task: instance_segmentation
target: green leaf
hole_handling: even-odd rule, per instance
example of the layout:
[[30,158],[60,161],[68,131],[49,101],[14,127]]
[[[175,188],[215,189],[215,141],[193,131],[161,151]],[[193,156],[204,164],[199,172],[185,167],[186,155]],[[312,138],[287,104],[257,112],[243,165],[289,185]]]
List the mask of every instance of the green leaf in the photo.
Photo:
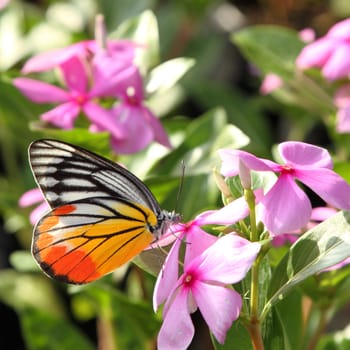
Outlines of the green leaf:
[[[91,0],[95,6],[95,8],[98,3],[98,11],[104,15],[106,24],[108,29],[113,30],[122,24],[123,26],[123,21],[127,21],[129,18],[134,17],[138,15],[147,9],[152,7],[153,0],[145,0],[141,2],[137,1],[119,0],[120,1],[100,0],[97,4],[95,0]],[[77,2],[81,4],[81,6],[86,7],[86,1],[80,1]],[[77,1],[73,1],[76,3]],[[94,15],[96,11],[95,9]]]
[[151,67],[155,66],[159,61],[159,37],[157,20],[153,12],[149,10],[146,10],[140,15],[124,21],[110,36],[110,38],[117,39],[128,39],[132,40],[139,45],[142,45],[138,51],[136,57],[136,61],[142,72],[146,72]]
[[49,312],[33,308],[27,308],[21,312],[20,319],[25,340],[28,350],[59,350],[63,349],[68,350],[78,350],[76,349],[92,350],[95,348],[86,337],[81,334],[79,330],[74,327],[67,319],[57,318],[50,312],[50,308],[48,308]]
[[146,90],[149,94],[168,89],[174,86],[178,81],[195,63],[194,59],[182,57],[169,60],[159,65],[151,71],[149,75],[149,79],[146,85]]
[[303,327],[302,302],[302,295],[299,290],[295,290],[275,306],[275,309],[279,316],[279,319],[282,325],[285,332],[285,336],[288,341],[291,349],[301,349],[301,341],[304,331]]
[[221,108],[216,108],[209,111],[192,122],[186,129],[183,142],[172,152],[160,160],[160,161],[153,170],[160,174],[171,174],[181,176],[182,169],[178,165],[184,162],[186,169],[186,174],[207,174],[216,166],[220,163],[217,150],[224,147],[231,148],[238,148],[246,146],[249,140],[247,136],[240,130],[234,126],[227,123],[227,117],[225,111]]
[[215,350],[230,350],[234,349],[254,350],[252,345],[251,340],[249,333],[240,320],[236,320],[233,324],[229,330],[226,335],[225,344],[219,344],[212,334],[212,339]]
[[295,60],[298,55],[305,44],[301,40],[296,31],[282,27],[276,26],[252,26],[254,27],[245,28],[234,34],[231,37],[233,41],[240,49],[247,59],[256,65],[263,73],[274,73],[278,75],[283,79],[291,79],[294,75]]
[[346,258],[350,255],[350,212],[340,212],[329,219],[328,219],[303,235],[298,241],[293,244],[288,253],[277,266],[272,276],[270,288],[268,295],[269,299],[264,308],[264,314],[275,304],[280,300],[296,285],[310,276],[319,272],[326,268],[338,263]]
[[345,161],[343,162],[336,162],[334,165],[334,171],[335,171],[341,176],[349,183],[350,183],[350,163]]
[[288,341],[283,323],[284,316],[279,314],[275,308],[272,308],[272,311],[267,319],[266,319],[264,328],[265,332],[264,337],[263,335],[265,348],[271,350],[279,350],[281,349],[286,350],[290,350],[292,349]]
[[266,156],[270,154],[271,134],[271,128],[268,121],[261,112],[260,107],[252,97],[247,98],[242,96],[240,92],[227,86],[223,86],[213,81],[209,83],[197,79],[189,82],[186,79],[186,85],[197,102],[204,108],[211,110],[215,110],[219,107],[225,110],[227,117],[227,123],[232,124],[238,128],[252,141],[249,145],[249,151],[262,156]]

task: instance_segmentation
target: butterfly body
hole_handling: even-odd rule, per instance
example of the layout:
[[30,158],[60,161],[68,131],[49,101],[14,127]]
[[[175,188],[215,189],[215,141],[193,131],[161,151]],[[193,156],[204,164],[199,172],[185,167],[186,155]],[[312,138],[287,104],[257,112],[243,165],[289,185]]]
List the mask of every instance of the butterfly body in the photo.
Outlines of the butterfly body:
[[81,284],[91,282],[114,270],[134,257],[163,235],[171,224],[179,222],[179,215],[162,210],[151,192],[138,178],[124,168],[85,149],[55,140],[40,140],[32,143],[29,148],[29,155],[31,167],[36,180],[46,199],[52,209],[39,220],[34,229],[32,253],[41,268],[51,277],[69,283]]

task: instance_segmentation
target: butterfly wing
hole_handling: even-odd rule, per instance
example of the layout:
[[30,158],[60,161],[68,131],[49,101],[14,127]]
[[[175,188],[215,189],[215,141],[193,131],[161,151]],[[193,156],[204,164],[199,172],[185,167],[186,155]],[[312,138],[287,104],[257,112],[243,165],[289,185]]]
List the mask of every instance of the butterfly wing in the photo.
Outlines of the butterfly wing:
[[154,238],[148,227],[157,224],[157,218],[151,210],[139,204],[110,197],[97,197],[78,200],[58,207],[52,210],[39,220],[35,228],[32,249],[32,253],[40,266],[49,276],[64,282],[78,284],[91,282],[114,270],[137,255],[149,245]]
[[61,141],[44,139],[33,142],[29,148],[29,157],[31,168],[37,183],[44,195],[51,208],[55,208],[61,205],[77,200],[102,196],[117,197],[139,203],[149,208],[158,215],[161,211],[158,203],[148,188],[134,175],[126,169],[106,159],[84,149]]
[[32,143],[29,148],[29,155],[31,167],[36,180],[52,210],[39,220],[34,230],[32,253],[43,270],[51,277],[70,283],[86,283],[94,280],[122,265],[146,248],[155,238],[154,233],[162,230],[164,213],[150,191],[138,178],[121,166],[79,147],[55,140],[40,140]]

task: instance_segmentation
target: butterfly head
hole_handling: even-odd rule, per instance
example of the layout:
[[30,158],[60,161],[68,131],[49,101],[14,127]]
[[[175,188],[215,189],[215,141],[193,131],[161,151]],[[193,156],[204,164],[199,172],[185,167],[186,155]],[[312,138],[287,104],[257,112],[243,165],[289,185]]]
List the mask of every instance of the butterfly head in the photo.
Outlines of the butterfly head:
[[176,224],[180,222],[182,218],[180,214],[173,212],[175,211],[169,212],[165,210],[162,210],[159,214],[157,218],[158,223],[157,226],[153,227],[153,228],[152,232],[156,240],[160,239],[167,231],[172,224]]

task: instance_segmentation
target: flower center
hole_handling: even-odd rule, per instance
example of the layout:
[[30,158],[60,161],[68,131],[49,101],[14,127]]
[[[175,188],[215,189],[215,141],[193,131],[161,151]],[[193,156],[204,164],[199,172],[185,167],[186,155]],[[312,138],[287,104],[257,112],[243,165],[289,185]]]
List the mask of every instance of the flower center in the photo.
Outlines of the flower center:
[[183,281],[183,285],[188,288],[191,288],[193,285],[196,279],[196,273],[192,271],[189,272],[188,271],[184,277]]
[[282,164],[280,170],[281,174],[288,174],[293,175],[293,174],[295,171],[293,167],[287,164],[283,165]]
[[72,100],[76,103],[81,106],[88,100],[88,97],[86,95],[79,92],[72,92],[71,95]]
[[136,94],[135,88],[131,86],[129,86],[126,90],[127,102],[132,105],[137,105],[139,104],[138,101]]

